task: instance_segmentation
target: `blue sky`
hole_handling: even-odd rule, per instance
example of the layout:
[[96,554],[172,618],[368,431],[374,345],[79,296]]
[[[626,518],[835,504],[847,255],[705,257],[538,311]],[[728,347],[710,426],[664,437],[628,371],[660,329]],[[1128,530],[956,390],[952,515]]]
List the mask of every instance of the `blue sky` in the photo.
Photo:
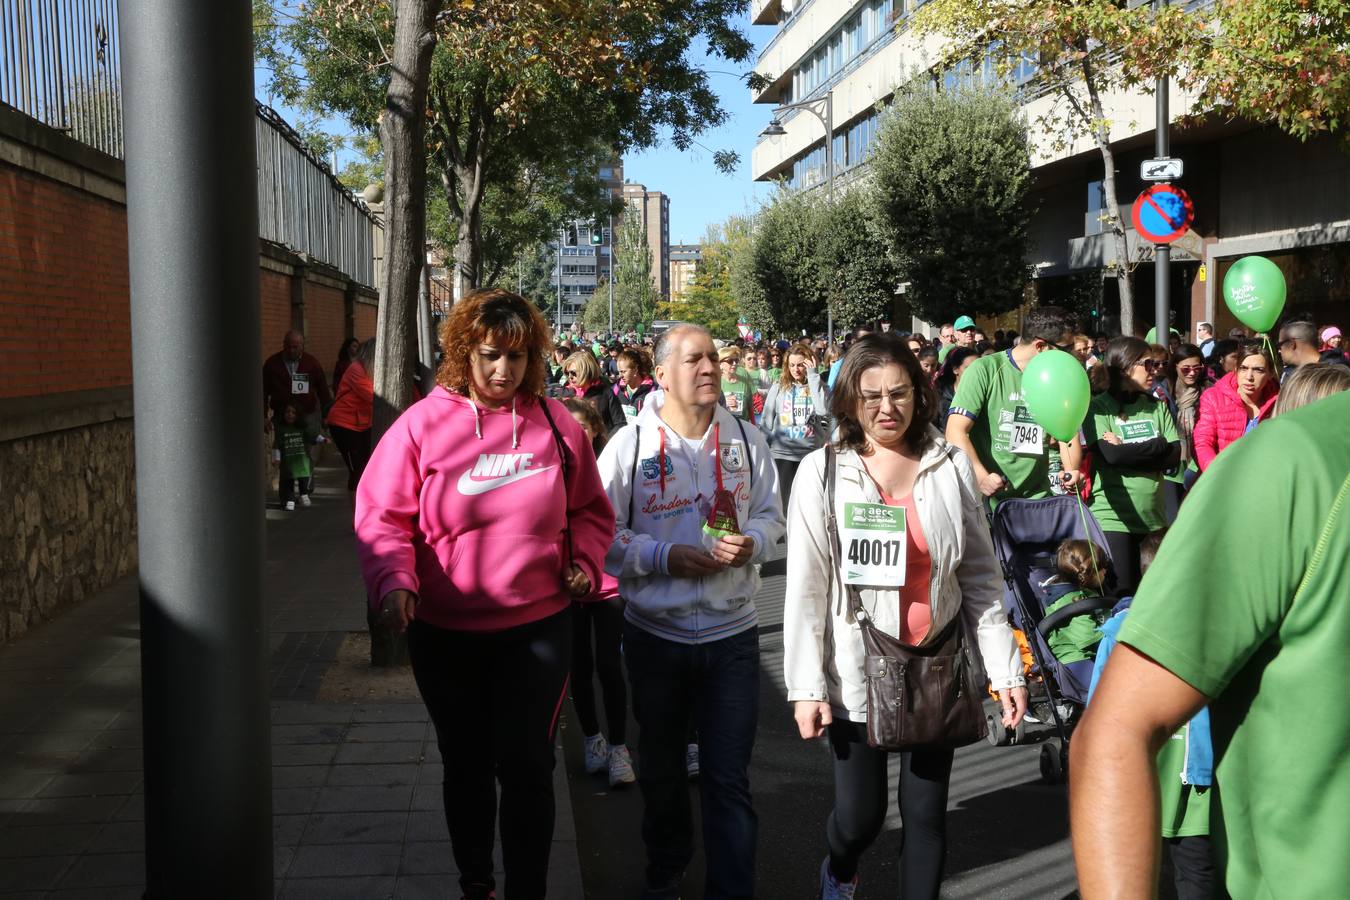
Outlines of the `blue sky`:
[[[728,74],[711,74],[709,80],[729,115],[728,123],[699,137],[700,145],[682,153],[665,140],[658,146],[624,158],[625,179],[645,185],[650,190],[665,192],[670,197],[671,243],[695,243],[701,240],[708,225],[723,222],[728,216],[752,211],[772,193],[772,184],[752,182],[749,161],[758,135],[769,121],[771,106],[753,104],[744,82]],[[712,150],[735,149],[740,155],[740,164],[735,174],[722,174],[712,163]],[[757,53],[773,36],[774,28],[746,24]],[[704,56],[702,61],[707,70],[725,72],[749,70],[751,63],[738,66]],[[334,134],[350,134],[352,128],[338,118],[324,122],[325,129]],[[263,102],[269,101],[264,86],[267,72],[255,69],[256,96]],[[277,111],[292,124],[299,118],[296,112],[277,103]],[[350,152],[338,151],[339,169],[350,160]]]
[[[624,175],[627,180],[644,184],[650,190],[658,190],[670,195],[671,243],[697,243],[702,239],[707,225],[723,222],[728,216],[753,210],[772,193],[772,184],[752,182],[750,159],[758,135],[768,123],[772,107],[766,104],[754,104],[744,82],[728,75],[713,74],[709,79],[730,116],[728,122],[722,127],[704,134],[698,139],[704,146],[681,152],[666,142],[656,148],[624,157]],[[735,174],[723,174],[713,165],[711,150],[732,149],[740,153],[740,164]],[[757,51],[773,37],[772,27],[748,26]],[[705,58],[706,69],[718,71],[735,71],[726,61]]]

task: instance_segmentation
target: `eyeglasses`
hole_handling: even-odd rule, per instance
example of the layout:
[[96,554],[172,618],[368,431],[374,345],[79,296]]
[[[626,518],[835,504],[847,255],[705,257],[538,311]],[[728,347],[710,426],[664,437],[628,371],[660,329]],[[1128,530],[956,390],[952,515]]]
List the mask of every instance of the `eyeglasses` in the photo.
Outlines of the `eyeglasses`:
[[1290,338],[1279,341],[1277,348],[1280,350],[1284,350],[1287,346],[1291,347],[1297,345],[1297,339]]
[[579,373],[575,371],[571,370],[566,370],[563,375],[568,379],[572,379],[580,377]]
[[1162,366],[1162,364],[1152,359],[1141,359],[1134,365],[1144,367],[1147,371],[1152,372],[1156,370]]
[[880,408],[884,398],[888,398],[892,407],[898,407],[911,402],[914,398],[914,389],[910,386],[903,386],[894,389],[885,395],[863,393],[863,405],[866,410],[874,411]]
[[1204,367],[1197,365],[1195,366],[1178,366],[1177,370],[1179,374],[1186,375],[1198,374],[1204,371]]

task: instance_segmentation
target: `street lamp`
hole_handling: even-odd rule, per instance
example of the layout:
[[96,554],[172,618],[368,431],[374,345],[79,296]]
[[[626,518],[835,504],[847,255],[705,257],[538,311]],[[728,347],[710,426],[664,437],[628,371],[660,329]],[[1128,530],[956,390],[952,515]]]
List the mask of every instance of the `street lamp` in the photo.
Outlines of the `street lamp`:
[[[773,109],[771,120],[761,133],[761,137],[771,137],[784,136],[786,132],[779,119],[780,114],[789,110],[803,110],[811,113],[821,122],[825,129],[826,181],[827,203],[832,206],[835,174],[833,142],[833,112],[832,89],[822,97],[811,100],[781,105]],[[832,347],[834,330],[832,310],[827,302],[827,343]]]

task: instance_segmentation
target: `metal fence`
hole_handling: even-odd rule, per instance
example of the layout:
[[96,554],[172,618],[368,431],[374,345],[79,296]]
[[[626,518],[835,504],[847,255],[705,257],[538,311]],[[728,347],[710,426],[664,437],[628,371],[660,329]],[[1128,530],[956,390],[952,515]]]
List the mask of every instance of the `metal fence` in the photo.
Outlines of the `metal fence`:
[[0,101],[68,135],[119,159],[123,155],[119,42],[115,0],[0,0]]
[[357,282],[375,288],[375,229],[379,227],[366,205],[348,190],[306,147],[299,135],[271,108],[258,103],[256,125],[258,172],[259,228],[261,237],[288,247],[338,269]]

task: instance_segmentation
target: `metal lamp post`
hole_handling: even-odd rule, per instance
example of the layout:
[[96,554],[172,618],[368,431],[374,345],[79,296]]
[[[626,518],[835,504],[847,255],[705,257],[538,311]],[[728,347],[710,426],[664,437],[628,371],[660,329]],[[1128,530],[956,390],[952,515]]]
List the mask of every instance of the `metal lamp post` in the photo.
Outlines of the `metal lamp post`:
[[[781,136],[787,134],[779,119],[780,114],[789,110],[803,110],[811,113],[821,122],[825,129],[826,183],[827,203],[833,205],[834,178],[835,172],[833,142],[833,102],[831,89],[823,97],[812,100],[780,105],[774,109],[770,122],[760,135],[766,137]],[[827,301],[827,344],[833,346],[834,326],[832,310]],[[816,107],[822,107],[823,112]]]

